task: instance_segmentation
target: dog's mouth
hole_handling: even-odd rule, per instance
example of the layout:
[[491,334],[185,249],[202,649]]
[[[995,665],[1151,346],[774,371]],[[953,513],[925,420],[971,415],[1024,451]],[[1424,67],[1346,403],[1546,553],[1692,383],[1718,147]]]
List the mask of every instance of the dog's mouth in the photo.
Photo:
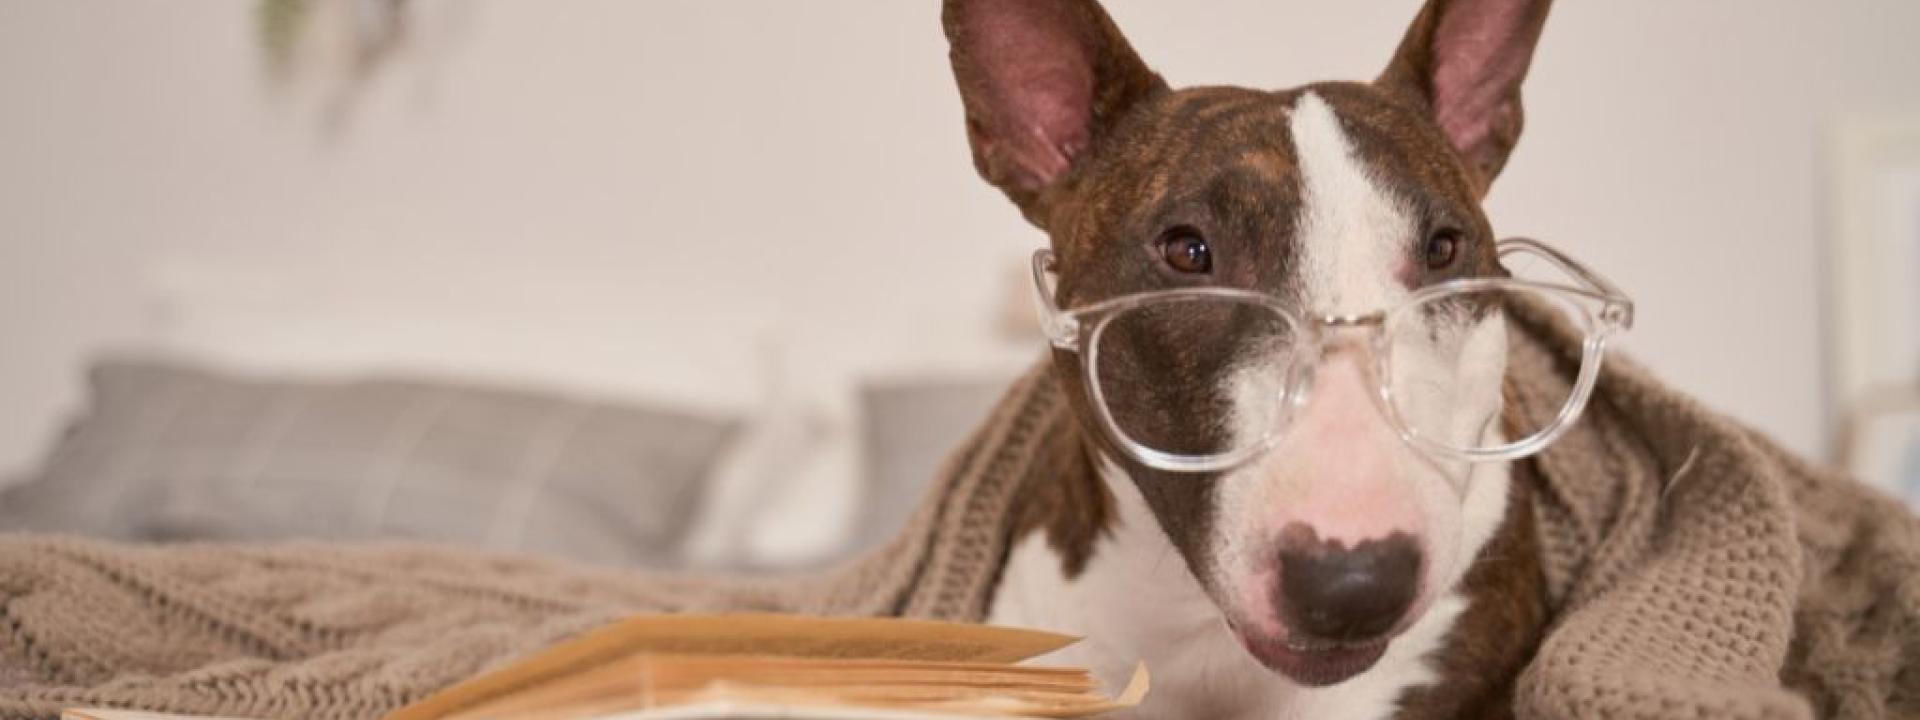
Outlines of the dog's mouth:
[[1303,686],[1322,687],[1338,684],[1372,668],[1383,656],[1389,644],[1388,638],[1356,642],[1301,642],[1252,636],[1235,630],[1245,649],[1265,666]]

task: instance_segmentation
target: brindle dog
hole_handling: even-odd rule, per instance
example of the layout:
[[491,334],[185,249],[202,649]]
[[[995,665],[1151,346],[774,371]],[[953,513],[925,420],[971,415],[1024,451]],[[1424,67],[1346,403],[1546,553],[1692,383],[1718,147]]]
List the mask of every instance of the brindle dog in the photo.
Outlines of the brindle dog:
[[[1336,344],[1320,359],[1313,393],[1272,451],[1235,468],[1197,473],[1157,469],[1128,456],[1100,426],[1099,409],[1171,449],[1220,447],[1244,429],[1247,374],[1273,370],[1274,343],[1232,312],[1165,312],[1113,333],[1100,368],[1101,404],[1090,397],[1081,354],[1057,350],[1054,365],[1081,421],[1079,436],[1061,448],[1057,481],[1025,499],[1020,533],[995,598],[991,620],[1088,634],[1068,655],[1115,683],[1141,658],[1156,671],[1144,717],[1496,717],[1506,714],[1512,681],[1537,644],[1546,611],[1522,465],[1436,462],[1410,447],[1379,417],[1361,349]],[[1432,0],[1421,10],[1383,74],[1370,83],[1334,82],[1278,91],[1224,87],[1172,88],[1144,63],[1093,0],[946,0],[943,18],[976,169],[1052,239],[1056,304],[1068,309],[1155,289],[1221,287],[1260,291],[1321,318],[1362,318],[1431,283],[1504,275],[1481,201],[1516,142],[1522,125],[1520,86],[1549,9],[1545,0]],[[1505,325],[1495,321],[1471,326],[1490,351],[1432,358],[1412,369],[1454,395],[1435,398],[1436,424],[1482,433],[1500,415]]]

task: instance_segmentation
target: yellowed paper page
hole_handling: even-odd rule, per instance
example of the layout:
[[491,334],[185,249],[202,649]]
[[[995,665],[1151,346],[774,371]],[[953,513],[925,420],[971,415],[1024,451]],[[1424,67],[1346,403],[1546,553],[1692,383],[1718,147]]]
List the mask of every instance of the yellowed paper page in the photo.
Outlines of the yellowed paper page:
[[1064,647],[1078,638],[1044,632],[960,623],[876,618],[825,618],[789,615],[738,614],[730,615],[645,615],[627,619],[562,643],[503,668],[456,685],[388,715],[386,720],[431,720],[639,654],[739,654],[801,657],[960,661],[983,663],[1012,663]]
[[583,717],[608,710],[629,710],[717,698],[768,700],[805,704],[898,706],[917,696],[924,702],[968,697],[1033,695],[1044,698],[1083,698],[1083,702],[1105,702],[1106,698],[1090,695],[1098,686],[1085,669],[1033,667],[995,663],[946,663],[925,661],[749,656],[644,656],[625,658],[535,687],[463,708],[450,716],[459,720],[540,717]]
[[211,716],[170,714],[128,710],[89,708],[73,708],[62,711],[61,720],[244,720],[237,718],[224,718]]

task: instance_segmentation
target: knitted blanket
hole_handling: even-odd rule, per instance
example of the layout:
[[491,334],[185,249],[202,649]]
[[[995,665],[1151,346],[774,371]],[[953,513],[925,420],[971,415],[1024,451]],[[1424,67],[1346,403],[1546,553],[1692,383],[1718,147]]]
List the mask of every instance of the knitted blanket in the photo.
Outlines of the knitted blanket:
[[538,559],[423,546],[217,545],[140,546],[55,536],[0,535],[0,720],[52,718],[69,706],[124,707],[182,713],[265,718],[371,718],[485,669],[635,612],[755,611],[976,620],[985,616],[1008,539],[1019,487],[1044,473],[1045,448],[1072,441],[1064,398],[1046,373],[1037,369],[1018,380],[984,423],[950,456],[905,530],[881,549],[831,572],[789,577],[732,578],[649,575]]
[[[633,611],[755,610],[976,620],[985,616],[1025,489],[1057,472],[1061,446],[1080,441],[1060,389],[1044,364],[1017,382],[982,426],[949,458],[908,527],[885,548],[829,573],[779,578],[661,577],[460,550],[395,546],[132,546],[58,537],[0,536],[0,718],[52,718],[64,706],[95,705],[252,717],[370,718],[498,663]],[[1610,360],[1594,402],[1578,427],[1516,476],[1531,481],[1553,622],[1515,691],[1519,717],[1920,718],[1920,524],[1899,504],[1790,456],[1768,440],[1661,385],[1629,363]],[[1543,398],[1560,397],[1579,342],[1553,317],[1526,311],[1519,316],[1509,386],[1513,413],[1551,412]]]

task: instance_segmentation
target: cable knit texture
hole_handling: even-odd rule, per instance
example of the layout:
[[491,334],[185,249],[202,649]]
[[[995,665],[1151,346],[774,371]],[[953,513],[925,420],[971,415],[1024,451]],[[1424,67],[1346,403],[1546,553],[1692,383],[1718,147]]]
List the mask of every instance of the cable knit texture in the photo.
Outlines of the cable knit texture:
[[[978,620],[987,610],[1011,532],[1012,508],[1078,431],[1055,380],[1043,365],[1019,380],[983,425],[949,458],[908,528],[886,547],[830,573],[779,578],[662,577],[454,549],[399,546],[134,546],[43,535],[0,537],[0,718],[50,718],[69,705],[111,706],[248,717],[370,718],[489,667],[625,614],[644,611],[751,610]],[[1576,429],[1537,459],[1535,503],[1554,624],[1516,687],[1516,715],[1527,718],[1920,718],[1920,525],[1900,504],[1785,453],[1767,439],[1696,404],[1618,358],[1610,360],[1592,406]],[[1518,314],[1508,393],[1511,413],[1544,414],[1563,392],[1580,340],[1543,312]]]

